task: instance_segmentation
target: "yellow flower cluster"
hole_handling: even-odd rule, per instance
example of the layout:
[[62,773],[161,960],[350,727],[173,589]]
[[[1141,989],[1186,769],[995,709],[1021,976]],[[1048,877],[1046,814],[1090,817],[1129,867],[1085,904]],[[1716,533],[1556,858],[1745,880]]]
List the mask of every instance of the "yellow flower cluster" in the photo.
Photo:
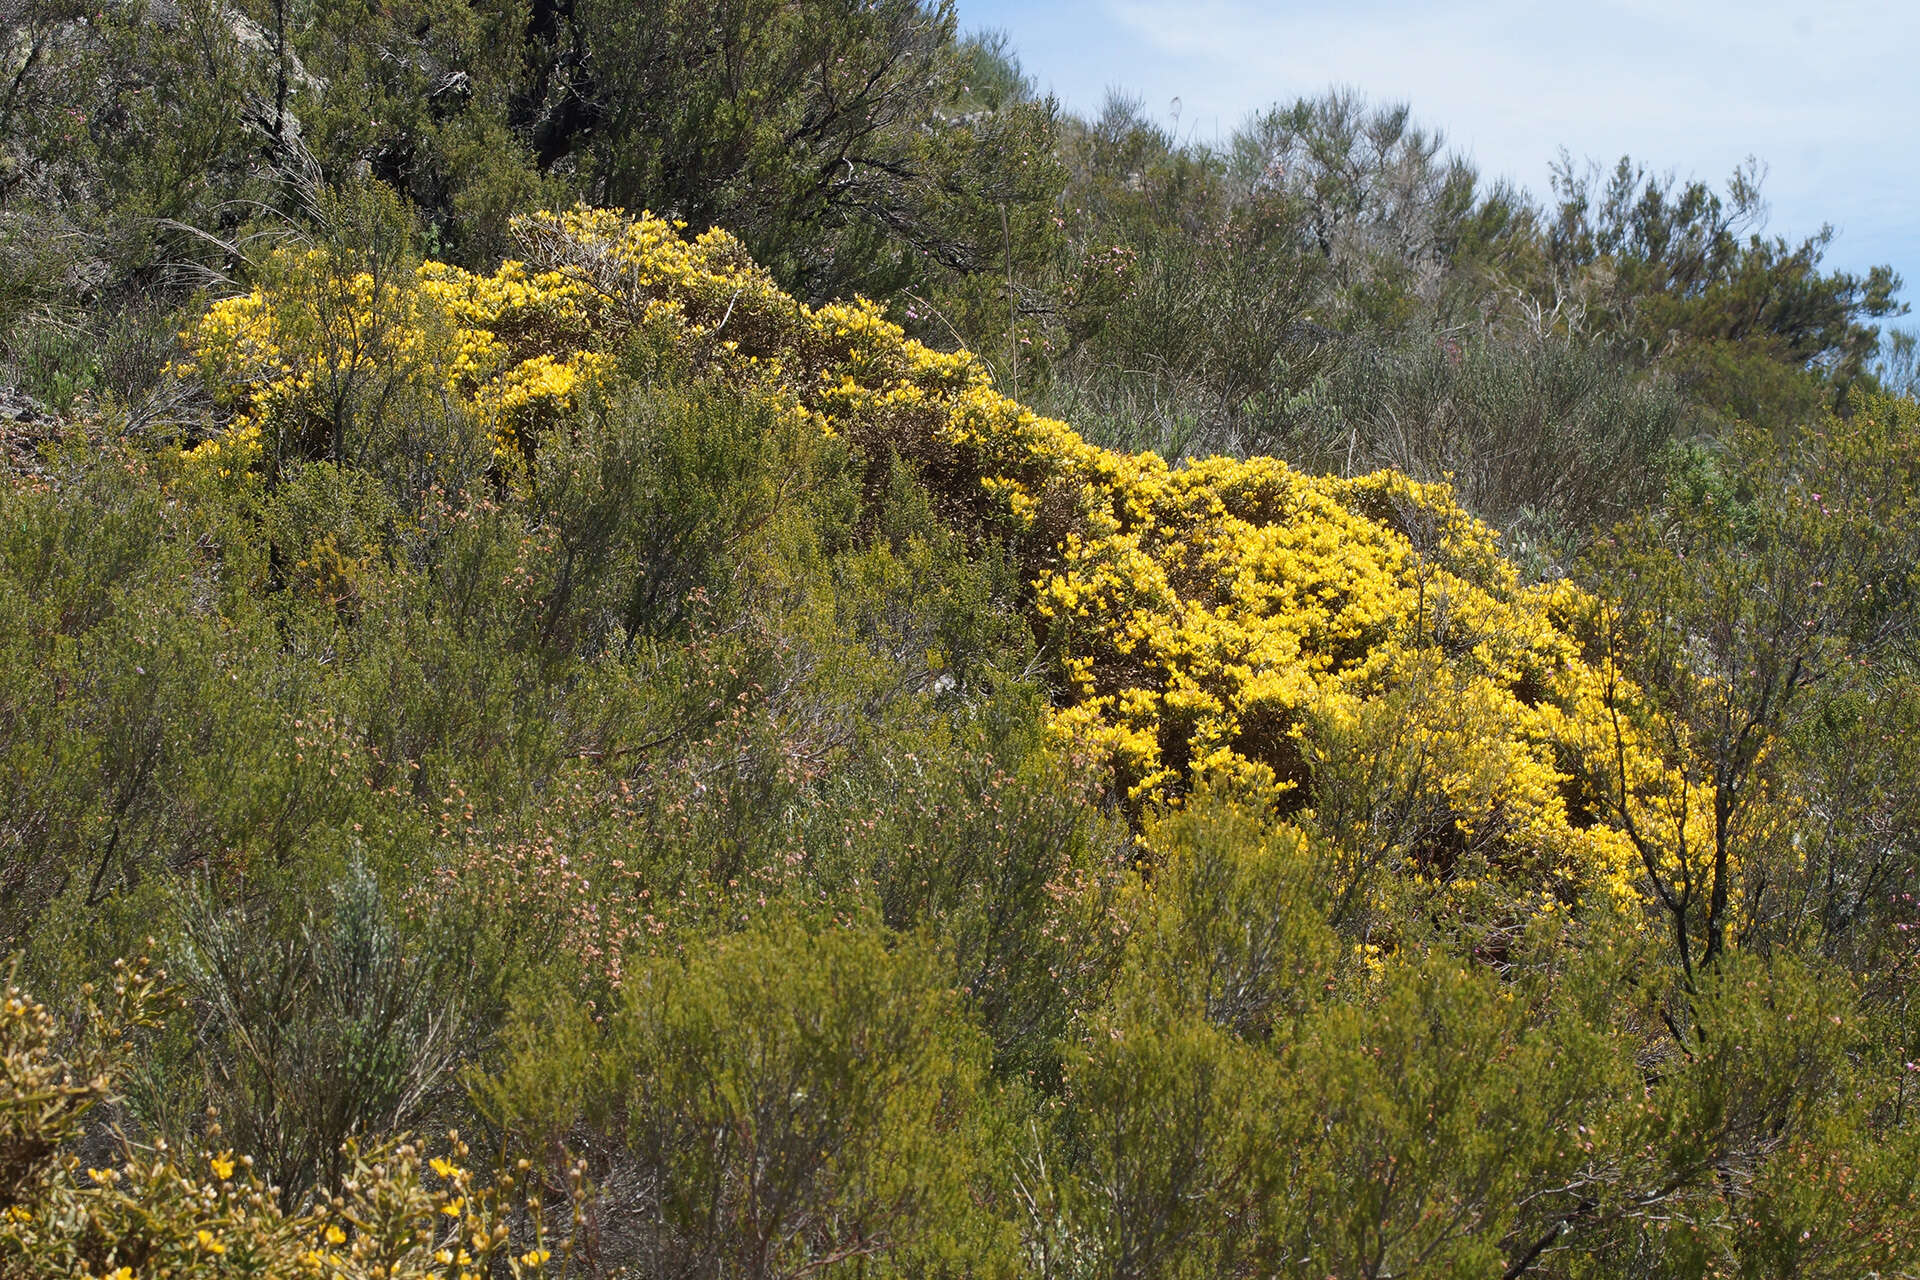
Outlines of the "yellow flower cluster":
[[[118,963],[109,990],[82,987],[80,1005],[56,1021],[48,1009],[9,983],[0,995],[0,1141],[11,1154],[4,1190],[12,1201],[0,1214],[0,1274],[128,1280],[144,1277],[201,1280],[244,1275],[276,1280],[476,1280],[494,1275],[531,1280],[568,1269],[572,1244],[546,1231],[546,1188],[524,1159],[484,1183],[467,1168],[468,1147],[454,1131],[445,1137],[448,1156],[425,1159],[416,1144],[397,1140],[364,1149],[351,1143],[342,1191],[300,1211],[288,1212],[248,1157],[223,1147],[177,1150],[160,1139],[138,1150],[126,1144],[94,1154],[100,1165],[85,1163],[70,1149],[83,1135],[88,1110],[110,1096],[134,1043],[127,1030],[152,1024],[162,978],[144,962]],[[88,1029],[72,1058],[61,1054],[60,1042],[76,1014]],[[569,1204],[577,1216],[585,1197],[584,1168],[568,1171]]]
[[596,321],[582,284],[555,272],[532,274],[513,261],[489,277],[432,262],[387,281],[339,265],[317,250],[276,259],[269,284],[254,293],[217,302],[186,336],[193,357],[181,371],[205,373],[238,411],[227,431],[190,451],[190,458],[218,466],[223,475],[250,464],[270,440],[282,451],[303,447],[302,433],[356,393],[389,393],[395,385],[446,393],[467,408],[492,436],[498,457],[529,450],[540,428],[573,403],[578,390],[602,369],[604,358],[579,345]]
[[[1385,473],[1352,479],[1307,476],[1270,457],[1181,462],[1108,451],[997,393],[983,364],[967,352],[940,353],[910,339],[867,300],[810,308],[785,295],[734,239],[717,229],[689,240],[660,218],[581,209],[532,217],[517,227],[525,259],[486,277],[431,263],[390,310],[418,321],[445,353],[428,363],[494,427],[501,449],[531,449],[543,412],[570,402],[636,331],[665,337],[698,368],[844,438],[866,458],[902,457],[933,486],[948,515],[1016,545],[1031,570],[1031,607],[1059,671],[1054,724],[1064,744],[1109,769],[1132,805],[1172,803],[1202,779],[1250,792],[1293,814],[1312,802],[1308,780],[1371,737],[1397,741],[1446,829],[1426,843],[1474,853],[1537,887],[1546,909],[1593,894],[1634,901],[1637,855],[1576,781],[1582,765],[1602,761],[1652,813],[1673,790],[1669,769],[1611,716],[1605,674],[1584,659],[1572,628],[1590,604],[1567,585],[1523,587],[1498,552],[1494,533],[1461,511],[1448,489]],[[312,385],[314,351],[294,351],[287,299],[268,291],[218,304],[193,336],[196,354],[248,400],[248,423]],[[1429,859],[1406,870],[1444,880],[1452,872]],[[357,281],[346,292],[371,304],[376,294]],[[1699,820],[1683,802],[1667,820]]]
[[[1425,835],[1428,857],[1409,871],[1443,877],[1433,851],[1475,851],[1491,865],[1541,887],[1548,905],[1599,890],[1621,904],[1634,901],[1639,858],[1619,831],[1569,807],[1580,794],[1571,766],[1608,759],[1615,746],[1602,673],[1585,662],[1568,625],[1588,604],[1567,585],[1522,588],[1495,550],[1493,533],[1461,512],[1446,489],[1383,474],[1353,480],[1305,476],[1272,459],[1207,459],[1176,467],[1147,455],[1089,478],[1083,524],[1063,539],[1057,565],[1036,582],[1035,606],[1062,654],[1068,693],[1055,719],[1071,742],[1111,764],[1135,801],[1164,800],[1203,778],[1270,801],[1285,812],[1306,806],[1305,783],[1337,753],[1398,751],[1401,777],[1375,780],[1387,796],[1412,781],[1443,828]],[[1629,767],[1636,791],[1664,790],[1665,771],[1631,741]]]

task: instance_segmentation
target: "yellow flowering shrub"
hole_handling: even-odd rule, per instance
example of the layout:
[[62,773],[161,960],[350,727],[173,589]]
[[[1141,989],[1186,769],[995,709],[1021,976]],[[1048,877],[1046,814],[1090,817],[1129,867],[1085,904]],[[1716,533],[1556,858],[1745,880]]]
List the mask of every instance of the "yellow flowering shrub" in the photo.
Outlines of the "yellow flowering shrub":
[[[544,1225],[542,1189],[523,1164],[482,1181],[463,1162],[470,1151],[455,1133],[447,1136],[448,1157],[426,1158],[416,1144],[400,1139],[352,1151],[341,1191],[289,1210],[253,1169],[252,1158],[220,1147],[179,1151],[160,1141],[145,1149],[126,1144],[96,1166],[73,1154],[89,1110],[109,1097],[131,1050],[130,1032],[145,1023],[160,985],[142,964],[117,966],[112,998],[101,1002],[88,990],[81,1020],[88,1042],[76,1049],[59,1045],[54,1018],[45,1007],[9,983],[0,999],[0,1275],[84,1277],[88,1280],[207,1280],[240,1276],[294,1280],[471,1280],[504,1275],[523,1280],[566,1273],[571,1259],[571,1230],[557,1243]],[[569,1195],[577,1213],[585,1191],[576,1167]]]
[[[442,349],[426,367],[490,426],[499,451],[535,457],[541,427],[612,366],[614,353],[639,330],[664,338],[695,367],[842,438],[875,466],[896,455],[915,469],[946,517],[974,536],[1006,539],[1029,571],[1031,617],[1056,665],[1053,726],[1065,747],[1110,772],[1130,807],[1173,804],[1202,780],[1252,795],[1284,814],[1312,817],[1312,779],[1328,748],[1381,717],[1387,695],[1417,682],[1435,696],[1393,703],[1448,830],[1411,852],[1406,872],[1447,882],[1463,853],[1538,893],[1545,910],[1593,894],[1622,903],[1636,899],[1637,855],[1576,779],[1585,771],[1626,777],[1628,796],[1679,823],[1699,819],[1675,794],[1671,770],[1612,709],[1632,695],[1584,656],[1574,631],[1589,602],[1565,583],[1523,587],[1487,527],[1464,513],[1448,488],[1384,473],[1350,479],[1308,476],[1273,458],[1168,460],[1107,450],[996,392],[986,367],[968,352],[941,353],[911,339],[865,299],[810,308],[789,297],[721,230],[685,240],[663,219],[579,208],[525,219],[517,227],[524,255],[488,277],[429,262],[391,307]],[[321,350],[291,348],[284,301],[271,289],[217,304],[191,337],[197,360],[243,403],[240,433],[308,396]]]

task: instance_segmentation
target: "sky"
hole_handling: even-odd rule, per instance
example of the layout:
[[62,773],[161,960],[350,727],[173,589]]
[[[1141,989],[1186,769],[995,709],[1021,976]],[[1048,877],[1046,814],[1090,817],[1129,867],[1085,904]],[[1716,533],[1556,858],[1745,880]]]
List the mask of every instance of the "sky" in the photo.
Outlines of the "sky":
[[1407,101],[1419,123],[1439,130],[1487,176],[1505,177],[1544,198],[1551,164],[1561,149],[1609,168],[1624,153],[1653,171],[1709,181],[1718,189],[1748,155],[1765,165],[1766,232],[1798,239],[1831,222],[1837,233],[1825,265],[1858,273],[1877,263],[1891,263],[1907,283],[1900,296],[1920,314],[1920,0],[1782,2],[1705,0],[1342,0],[1338,3],[1177,0],[955,0],[962,30],[1004,29],[1028,74],[1072,112],[1096,113],[1111,88],[1142,98],[1147,113],[1191,140],[1223,139],[1253,110],[1334,87],[1356,88],[1374,102]]

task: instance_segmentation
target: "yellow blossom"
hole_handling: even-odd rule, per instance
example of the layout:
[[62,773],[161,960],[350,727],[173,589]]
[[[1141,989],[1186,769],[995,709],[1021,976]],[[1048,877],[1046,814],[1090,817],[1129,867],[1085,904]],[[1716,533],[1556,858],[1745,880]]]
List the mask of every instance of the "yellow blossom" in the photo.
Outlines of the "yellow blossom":
[[[1581,795],[1577,768],[1620,747],[1632,802],[1690,829],[1703,820],[1654,746],[1610,727],[1608,681],[1586,661],[1575,633],[1587,602],[1570,584],[1525,587],[1500,553],[1496,534],[1461,508],[1450,489],[1385,472],[1359,477],[1310,476],[1274,458],[1169,460],[1111,451],[997,393],[986,365],[966,351],[937,352],[910,338],[864,298],[810,308],[785,295],[734,238],[716,229],[689,239],[665,219],[583,208],[518,220],[521,256],[484,275],[433,262],[384,292],[362,276],[332,280],[330,263],[309,253],[285,265],[324,281],[350,316],[388,315],[383,361],[460,402],[488,431],[503,476],[537,456],[542,436],[605,380],[624,337],[640,329],[677,339],[705,372],[871,457],[912,459],[953,488],[942,496],[1035,567],[1027,597],[1054,674],[1053,736],[1069,752],[1105,769],[1133,807],[1174,804],[1203,781],[1251,792],[1284,814],[1302,812],[1327,743],[1403,714],[1405,739],[1429,754],[1435,803],[1503,875],[1622,905],[1636,901],[1638,865],[1632,844]],[[312,411],[329,351],[269,289],[216,304],[187,337],[193,363],[221,387],[238,414],[227,434],[192,452],[227,472],[245,470],[272,432]],[[1517,909],[1547,911],[1532,888],[1512,900]]]

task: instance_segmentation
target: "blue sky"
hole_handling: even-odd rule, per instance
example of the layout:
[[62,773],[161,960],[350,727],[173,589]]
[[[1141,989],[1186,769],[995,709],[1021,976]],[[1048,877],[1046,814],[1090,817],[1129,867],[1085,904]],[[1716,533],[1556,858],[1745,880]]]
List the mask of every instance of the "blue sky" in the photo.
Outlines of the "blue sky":
[[1422,4],[1405,0],[1346,0],[1342,3],[1259,3],[1254,0],[1085,0],[1022,4],[1012,0],[955,0],[963,29],[1005,29],[1029,74],[1073,111],[1095,112],[1111,87],[1138,95],[1155,118],[1176,124],[1182,136],[1223,137],[1253,109],[1335,86],[1352,86],[1376,101],[1405,100],[1423,124],[1438,128],[1486,174],[1506,176],[1540,196],[1546,192],[1549,165],[1561,147],[1609,165],[1624,153],[1655,170],[1711,180],[1717,187],[1748,154],[1765,163],[1770,232],[1798,237],[1830,221],[1838,233],[1826,265],[1856,271],[1890,261],[1908,283],[1900,295],[1920,312],[1920,0],[1781,2],[1777,0],[1601,0],[1591,3],[1485,0]]

